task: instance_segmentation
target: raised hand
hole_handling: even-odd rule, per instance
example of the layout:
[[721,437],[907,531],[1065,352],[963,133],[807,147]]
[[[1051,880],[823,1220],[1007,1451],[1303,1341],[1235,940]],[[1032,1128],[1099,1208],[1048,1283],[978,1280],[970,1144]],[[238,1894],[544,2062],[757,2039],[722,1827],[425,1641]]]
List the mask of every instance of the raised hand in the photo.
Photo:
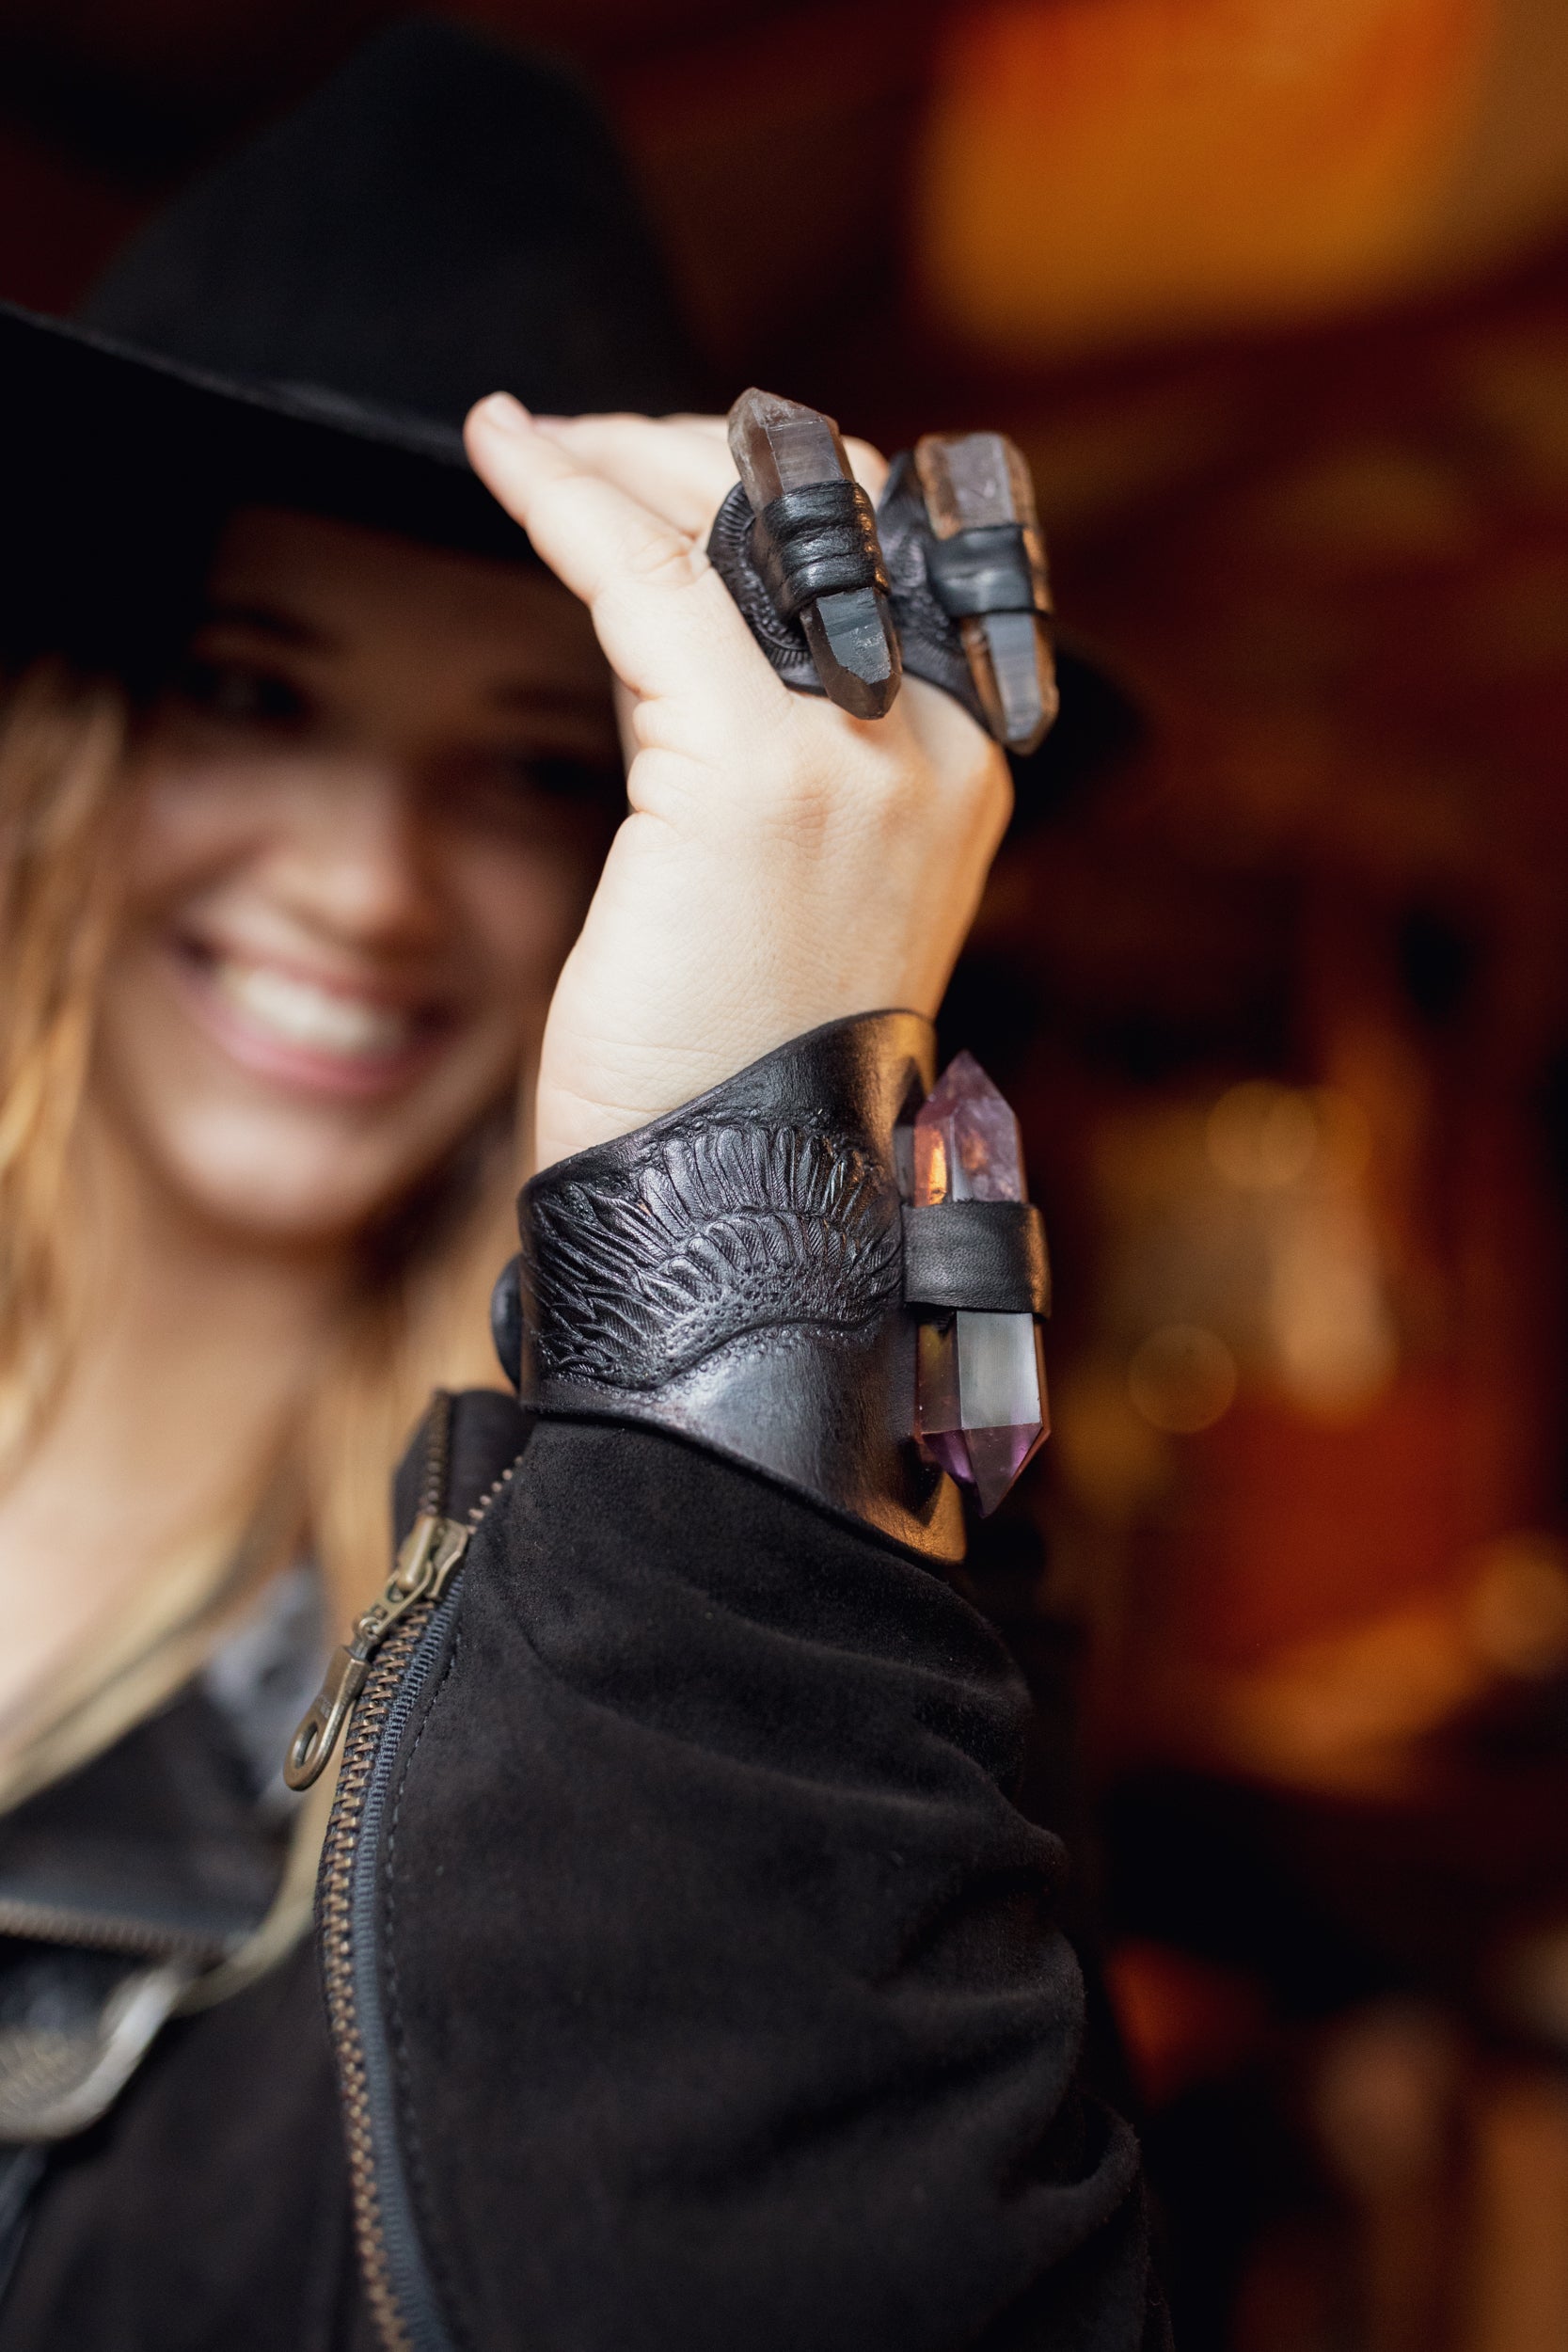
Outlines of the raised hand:
[[[536,1137],[540,1165],[631,1129],[703,1091],[787,1039],[826,1021],[885,1006],[934,1012],[970,923],[1011,804],[1006,760],[981,729],[944,693],[910,679],[887,718],[861,722],[822,700],[790,692],[773,673],[704,551],[711,518],[736,479],[722,421],[620,416],[536,421],[503,394],[471,411],[466,436],[474,468],[564,584],[584,600],[621,690],[630,805],[552,1001],[540,1064]],[[854,469],[874,496],[885,469],[874,451],[849,443]]]

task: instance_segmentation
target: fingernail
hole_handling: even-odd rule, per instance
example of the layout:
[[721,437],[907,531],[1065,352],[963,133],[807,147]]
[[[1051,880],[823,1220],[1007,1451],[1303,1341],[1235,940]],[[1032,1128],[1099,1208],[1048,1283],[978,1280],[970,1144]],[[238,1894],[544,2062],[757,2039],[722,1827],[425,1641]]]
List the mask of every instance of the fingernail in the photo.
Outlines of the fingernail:
[[473,421],[505,434],[517,435],[529,429],[531,422],[529,410],[512,395],[503,391],[490,394],[477,404],[471,414]]

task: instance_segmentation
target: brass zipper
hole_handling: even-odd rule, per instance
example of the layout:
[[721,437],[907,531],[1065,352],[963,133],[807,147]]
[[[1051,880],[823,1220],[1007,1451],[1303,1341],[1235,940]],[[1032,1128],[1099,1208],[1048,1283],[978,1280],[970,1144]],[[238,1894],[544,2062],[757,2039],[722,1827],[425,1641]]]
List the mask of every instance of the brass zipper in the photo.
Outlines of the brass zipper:
[[312,1785],[328,1763],[350,1713],[365,1689],[373,1659],[398,1629],[418,1612],[420,1626],[466,1551],[470,1529],[443,1517],[450,1459],[451,1400],[449,1392],[436,1391],[426,1428],[426,1462],[420,1509],[398,1554],[392,1574],[382,1593],[356,1621],[347,1643],[337,1649],[329,1662],[321,1690],[295,1730],[283,1768],[286,1786],[299,1793]]
[[[318,1922],[329,2029],[337,2058],[357,2248],[372,2323],[387,2352],[418,2352],[397,2292],[388,2243],[388,2216],[378,2175],[368,2063],[355,1979],[353,1878],[365,1806],[379,1746],[407,1669],[472,1534],[512,1478],[515,1462],[470,1510],[466,1525],[444,1518],[450,1451],[451,1398],[437,1391],[427,1427],[426,1478],[420,1511],[382,1598],[357,1621],[350,1644],[334,1658],[323,1692],[296,1733],[290,1758],[313,1780],[342,1732],[343,1755],[323,1851],[318,1888]],[[339,1664],[345,1658],[359,1670],[351,1677]]]
[[171,1928],[124,1915],[84,1911],[0,1895],[0,1936],[158,1960],[177,1958],[208,1967],[225,1959],[244,1937],[244,1931],[226,1932]]

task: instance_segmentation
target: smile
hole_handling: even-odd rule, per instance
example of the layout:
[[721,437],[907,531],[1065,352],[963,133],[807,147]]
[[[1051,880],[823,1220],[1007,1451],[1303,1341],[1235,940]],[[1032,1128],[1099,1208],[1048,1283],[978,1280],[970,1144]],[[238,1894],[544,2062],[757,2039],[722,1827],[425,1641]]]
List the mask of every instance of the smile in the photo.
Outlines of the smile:
[[426,1062],[451,1029],[451,1019],[425,1008],[400,1007],[370,993],[311,977],[298,969],[232,955],[207,945],[184,942],[176,960],[188,1001],[209,1033],[231,1059],[271,1081],[309,1092],[361,1098],[399,1089]]
[[364,999],[335,993],[277,967],[223,961],[213,966],[213,985],[244,1022],[263,1037],[351,1062],[383,1061],[405,1052],[412,1041],[414,1025],[409,1017]]

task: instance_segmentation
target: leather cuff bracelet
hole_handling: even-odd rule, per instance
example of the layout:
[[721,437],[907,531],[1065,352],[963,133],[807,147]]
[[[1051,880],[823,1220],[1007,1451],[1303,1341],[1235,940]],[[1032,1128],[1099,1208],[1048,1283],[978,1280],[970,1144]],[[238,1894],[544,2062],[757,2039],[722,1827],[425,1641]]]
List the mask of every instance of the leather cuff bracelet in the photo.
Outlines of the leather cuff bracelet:
[[612,1418],[657,1425],[733,1458],[937,1560],[960,1558],[964,1533],[955,1476],[975,1486],[984,1508],[998,1500],[1045,1432],[1037,1317],[1047,1311],[1049,1282],[1039,1215],[1025,1201],[1012,1113],[968,1057],[960,1057],[932,1094],[932,1026],[917,1015],[889,1010],[833,1024],[793,1041],[665,1119],[544,1170],[518,1201],[523,1248],[497,1285],[496,1344],[509,1375],[541,1414]]

